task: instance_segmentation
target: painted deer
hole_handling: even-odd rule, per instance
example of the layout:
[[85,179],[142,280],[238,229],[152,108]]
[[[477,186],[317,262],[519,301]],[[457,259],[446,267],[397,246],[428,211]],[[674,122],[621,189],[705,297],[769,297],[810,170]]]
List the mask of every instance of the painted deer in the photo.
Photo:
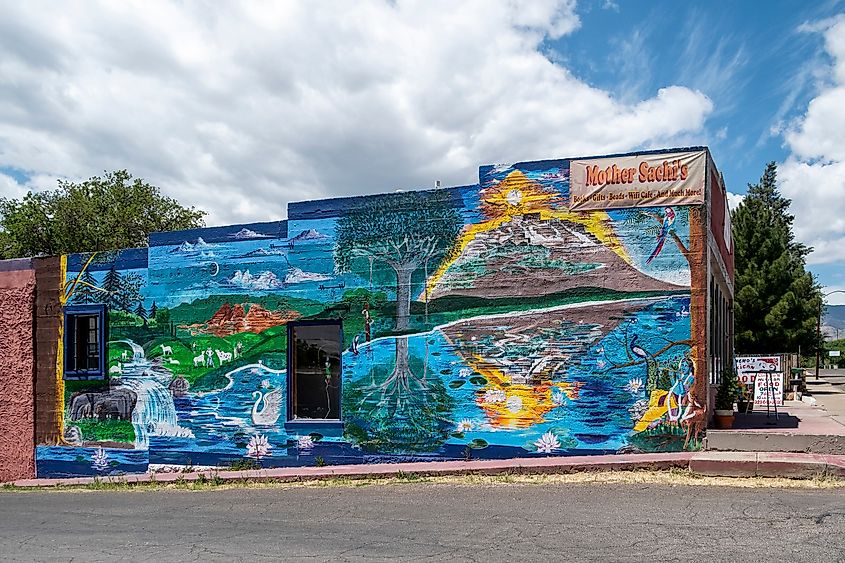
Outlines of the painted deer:
[[686,449],[692,437],[697,442],[701,431],[706,425],[706,409],[695,399],[690,389],[686,396],[686,406],[683,413],[680,418],[680,426],[686,430],[686,439],[684,445],[684,449]]

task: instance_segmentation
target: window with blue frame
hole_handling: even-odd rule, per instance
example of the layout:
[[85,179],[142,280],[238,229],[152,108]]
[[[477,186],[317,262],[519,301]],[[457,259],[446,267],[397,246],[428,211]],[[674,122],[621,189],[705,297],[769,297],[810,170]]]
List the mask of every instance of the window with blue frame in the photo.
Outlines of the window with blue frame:
[[106,313],[104,305],[81,305],[65,307],[64,338],[64,378],[71,380],[104,379],[106,371],[106,352],[107,332]]

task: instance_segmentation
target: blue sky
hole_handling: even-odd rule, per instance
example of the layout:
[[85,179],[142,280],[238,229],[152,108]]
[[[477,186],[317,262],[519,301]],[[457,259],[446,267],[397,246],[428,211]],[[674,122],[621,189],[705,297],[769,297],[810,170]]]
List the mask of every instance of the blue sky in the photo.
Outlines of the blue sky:
[[[716,0],[708,2],[683,2],[639,0],[619,1],[598,0],[580,5],[581,29],[547,44],[551,57],[558,57],[582,79],[621,98],[641,99],[654,95],[657,89],[671,83],[704,92],[715,106],[702,131],[692,138],[706,140],[731,192],[744,195],[748,183],[757,182],[767,161],[785,162],[792,154],[782,133],[802,117],[824,84],[824,67],[830,63],[830,54],[824,50],[824,35],[811,29],[814,23],[823,22],[845,11],[844,2],[769,1],[761,2]],[[829,290],[845,286],[845,263],[838,261],[811,265],[811,269]],[[831,296],[831,302],[845,302],[840,296]],[[845,184],[840,185],[845,199]]]
[[708,118],[703,133],[730,190],[735,193],[745,193],[747,184],[759,178],[767,161],[784,161],[789,152],[777,130],[804,112],[815,92],[813,72],[819,59],[824,58],[823,36],[798,30],[804,23],[826,19],[842,11],[843,2],[769,1],[765,2],[716,0],[705,2],[681,2],[662,0],[635,0],[612,2],[598,0],[587,4],[578,12],[583,26],[573,34],[548,42],[548,48],[581,78],[622,98],[640,99],[653,96],[659,88],[669,84],[684,86],[703,92],[713,101],[714,109]]
[[732,193],[741,194],[771,160],[779,162],[783,193],[792,199],[798,239],[817,248],[809,264],[828,289],[845,289],[845,52],[845,1],[779,1],[513,0],[509,1],[383,0],[217,4],[212,11],[201,1],[83,0],[69,5],[36,0],[4,4],[0,16],[0,196],[19,197],[29,190],[54,189],[57,178],[81,179],[124,167],[182,202],[208,211],[210,226],[285,219],[288,202],[419,188],[476,183],[479,165],[694,145],[709,145]]

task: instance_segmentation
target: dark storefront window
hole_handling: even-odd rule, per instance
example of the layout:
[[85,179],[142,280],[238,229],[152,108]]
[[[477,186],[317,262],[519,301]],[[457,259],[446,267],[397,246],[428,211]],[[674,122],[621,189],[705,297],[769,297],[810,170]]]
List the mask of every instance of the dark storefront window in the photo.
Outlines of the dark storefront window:
[[69,307],[65,309],[64,340],[64,375],[66,379],[100,379],[104,377],[105,371],[105,310],[103,305],[79,307]]
[[288,328],[290,409],[290,420],[312,419],[331,420],[340,420],[340,397],[342,329],[340,322],[328,322],[324,323],[291,323]]

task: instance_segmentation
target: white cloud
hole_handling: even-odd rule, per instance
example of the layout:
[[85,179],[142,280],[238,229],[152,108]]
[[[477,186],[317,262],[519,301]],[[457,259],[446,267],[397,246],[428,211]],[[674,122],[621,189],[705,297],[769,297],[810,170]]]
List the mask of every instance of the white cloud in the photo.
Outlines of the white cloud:
[[796,237],[815,248],[807,262],[817,264],[845,261],[845,174],[845,17],[840,17],[813,24],[805,24],[800,29],[809,32],[823,32],[825,41],[825,48],[832,60],[824,73],[825,78],[816,97],[809,102],[806,113],[784,134],[791,154],[779,167],[779,178],[783,194],[793,200],[791,211],[795,214]]
[[737,194],[729,192],[725,192],[727,193],[728,205],[730,210],[736,209],[743,200],[745,198],[745,194]]
[[210,210],[212,225],[284,217],[287,201],[431,186],[436,178],[450,184],[475,182],[478,164],[590,154],[672,144],[700,133],[713,103],[701,92],[665,83],[652,98],[623,100],[589,85],[543,54],[543,42],[575,31],[581,25],[572,0],[435,2],[429,0],[245,3],[135,2],[6,3],[0,28],[0,166],[14,166],[44,178],[82,178],[122,167],[156,184],[183,203]]

